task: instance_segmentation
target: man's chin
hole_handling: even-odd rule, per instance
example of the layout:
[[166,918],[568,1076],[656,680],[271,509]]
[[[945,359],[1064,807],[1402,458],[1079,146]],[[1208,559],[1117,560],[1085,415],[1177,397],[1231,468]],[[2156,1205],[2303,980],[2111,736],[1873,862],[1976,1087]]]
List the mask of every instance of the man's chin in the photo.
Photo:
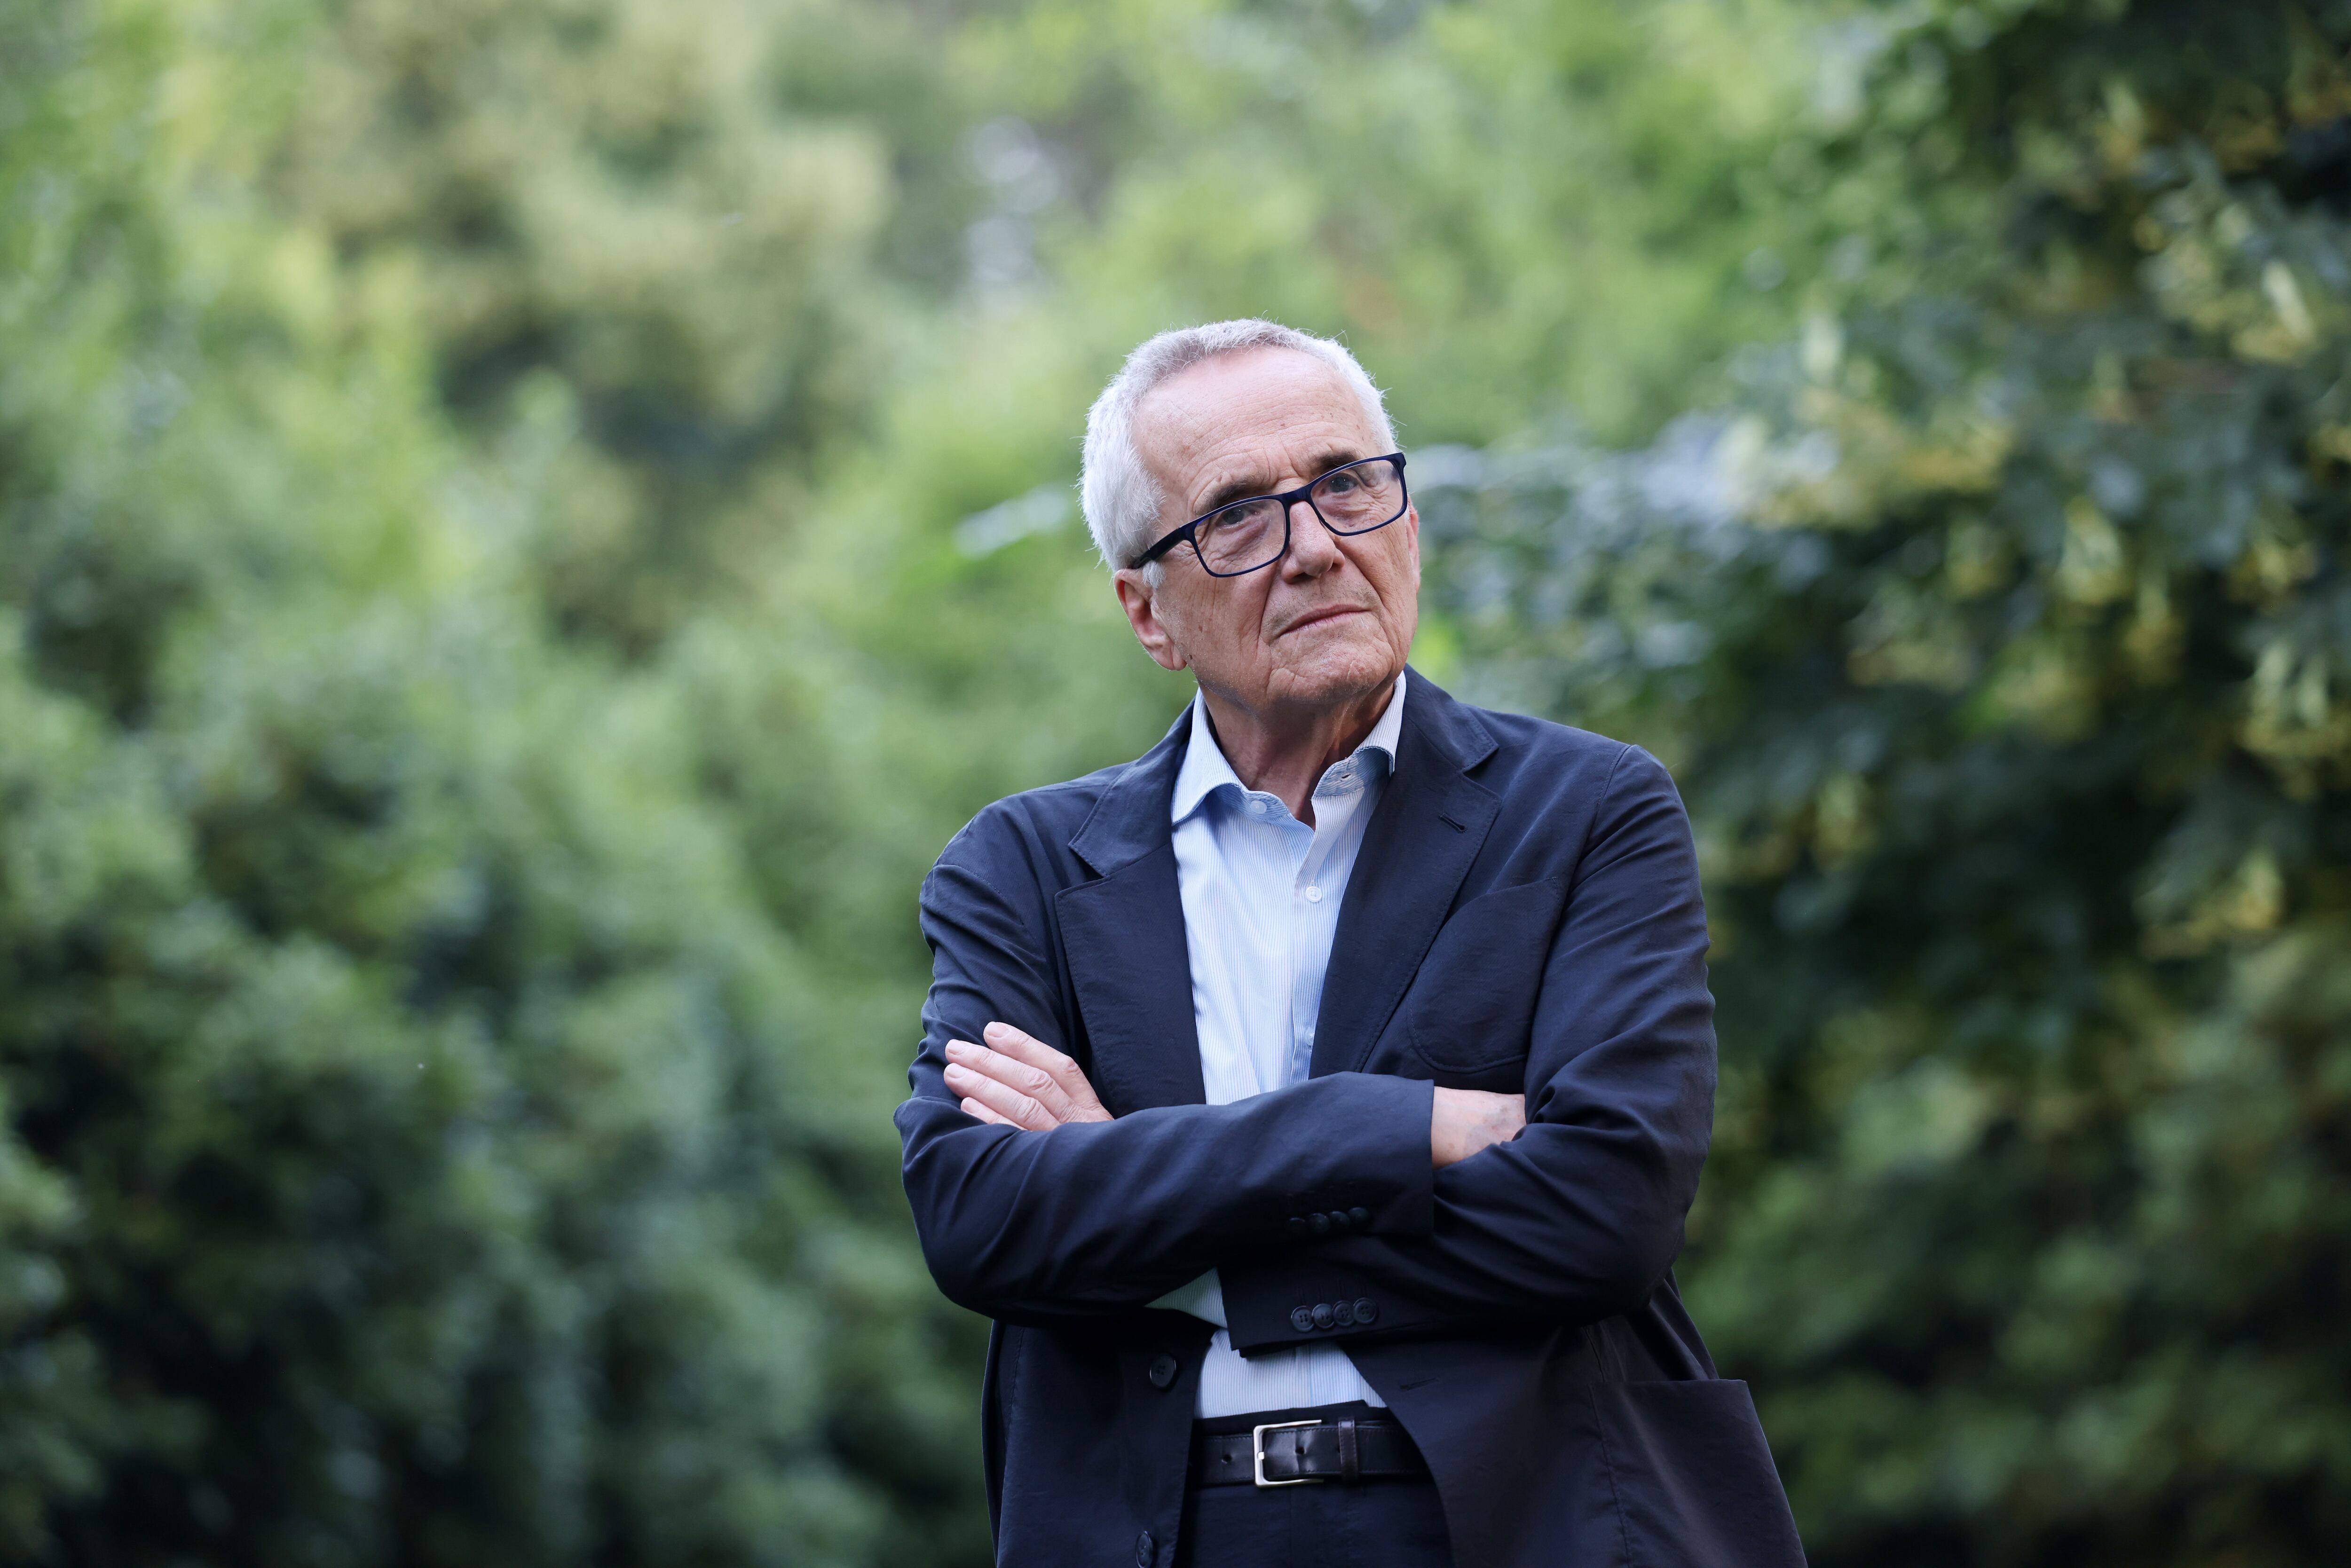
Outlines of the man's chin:
[[1392,653],[1384,642],[1370,638],[1351,638],[1326,645],[1297,650],[1301,656],[1284,661],[1280,678],[1276,682],[1279,699],[1286,703],[1308,706],[1327,706],[1348,702],[1384,688],[1398,672]]

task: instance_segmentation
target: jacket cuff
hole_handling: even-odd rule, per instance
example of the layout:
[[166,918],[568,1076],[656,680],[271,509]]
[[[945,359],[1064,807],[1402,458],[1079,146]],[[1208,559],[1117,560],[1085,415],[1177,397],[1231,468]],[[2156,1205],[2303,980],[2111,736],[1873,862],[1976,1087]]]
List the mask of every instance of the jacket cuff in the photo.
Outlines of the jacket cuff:
[[1425,1308],[1383,1283],[1364,1255],[1384,1245],[1375,1240],[1347,1239],[1291,1253],[1266,1254],[1220,1270],[1227,1327],[1232,1347],[1245,1356],[1309,1345],[1321,1341],[1407,1334],[1426,1330],[1431,1316]]
[[1433,1228],[1435,1203],[1431,1137],[1434,1082],[1389,1075],[1348,1072],[1311,1081],[1325,1094],[1337,1096],[1338,1104],[1322,1106],[1315,1120],[1343,1139],[1343,1157],[1334,1162],[1338,1173],[1314,1188],[1285,1194],[1287,1212],[1278,1219],[1280,1242],[1290,1247],[1309,1247],[1327,1239],[1359,1235],[1426,1235]]

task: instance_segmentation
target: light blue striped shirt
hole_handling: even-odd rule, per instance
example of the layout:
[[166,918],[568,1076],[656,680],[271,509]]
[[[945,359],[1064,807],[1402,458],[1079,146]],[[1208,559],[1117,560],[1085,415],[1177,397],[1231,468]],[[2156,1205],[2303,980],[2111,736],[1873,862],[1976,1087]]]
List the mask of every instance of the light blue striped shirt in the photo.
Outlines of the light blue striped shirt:
[[[1368,823],[1395,766],[1406,682],[1400,673],[1386,708],[1362,746],[1325,770],[1313,793],[1315,825],[1305,826],[1275,794],[1245,789],[1216,741],[1203,702],[1195,698],[1188,749],[1172,797],[1173,838],[1186,936],[1199,1052],[1207,1103],[1218,1105],[1299,1082],[1307,1077],[1324,979],[1343,895]],[[1362,1400],[1383,1405],[1339,1345],[1327,1343],[1243,1358],[1230,1347],[1217,1276],[1212,1271],[1153,1304],[1188,1312],[1217,1325],[1201,1378],[1196,1414],[1214,1417]]]

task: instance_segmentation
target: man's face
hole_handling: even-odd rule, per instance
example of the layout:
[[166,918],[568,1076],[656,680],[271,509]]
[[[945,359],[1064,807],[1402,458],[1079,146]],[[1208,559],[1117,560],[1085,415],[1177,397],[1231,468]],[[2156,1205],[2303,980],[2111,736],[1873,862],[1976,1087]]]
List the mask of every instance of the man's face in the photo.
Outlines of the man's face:
[[[1139,639],[1165,668],[1191,668],[1202,686],[1255,714],[1333,706],[1380,689],[1403,669],[1416,627],[1419,567],[1416,508],[1385,528],[1353,537],[1333,537],[1302,503],[1291,508],[1290,549],[1272,566],[1231,579],[1211,576],[1187,544],[1163,557],[1163,580],[1155,591],[1133,569],[1116,573],[1118,591]],[[1259,349],[1205,361],[1160,383],[1137,407],[1134,431],[1140,455],[1165,497],[1154,538],[1228,501],[1293,489],[1345,463],[1384,454],[1374,427],[1339,372],[1309,355],[1284,349]]]

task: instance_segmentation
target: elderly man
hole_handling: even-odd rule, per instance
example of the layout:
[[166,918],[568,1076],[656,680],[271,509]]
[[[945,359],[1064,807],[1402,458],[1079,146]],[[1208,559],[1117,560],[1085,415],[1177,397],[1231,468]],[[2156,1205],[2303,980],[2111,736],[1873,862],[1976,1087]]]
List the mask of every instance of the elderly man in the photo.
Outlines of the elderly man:
[[930,1268],[949,1297],[996,1320],[983,1403],[986,1458],[999,1562],[1008,1564],[1405,1565],[1797,1564],[1802,1553],[1745,1385],[1718,1378],[1670,1274],[1708,1139],[1714,1070],[1705,922],[1686,817],[1665,769],[1635,747],[1458,703],[1405,664],[1417,618],[1418,519],[1378,390],[1343,347],[1260,320],[1166,332],[1138,348],[1092,410],[1085,444],[1084,511],[1137,639],[1163,667],[1193,671],[1198,697],[1144,758],[990,806],[943,852],[920,903],[935,970],[901,1127],[904,1180]]

